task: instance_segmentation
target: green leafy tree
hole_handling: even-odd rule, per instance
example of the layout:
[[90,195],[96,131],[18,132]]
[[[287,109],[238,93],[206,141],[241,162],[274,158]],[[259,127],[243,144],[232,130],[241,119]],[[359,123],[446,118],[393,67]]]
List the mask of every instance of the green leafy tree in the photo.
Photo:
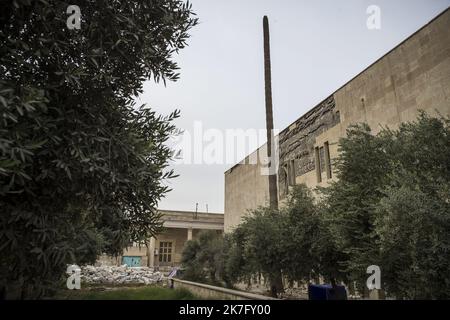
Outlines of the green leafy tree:
[[317,280],[321,276],[334,284],[345,279],[345,274],[340,271],[338,264],[341,260],[343,255],[337,249],[334,238],[329,227],[329,220],[325,217],[326,210],[322,210],[317,204],[311,191],[304,185],[297,185],[290,191],[287,201],[280,210],[275,210],[269,207],[261,207],[250,212],[228,237],[226,244],[225,271],[229,283],[248,282],[260,275],[266,280],[270,287],[272,296],[276,296],[284,290],[282,279],[306,283],[312,280]]
[[[383,287],[391,295],[401,298],[435,298],[448,297],[449,282],[447,272],[450,263],[449,246],[450,215],[449,204],[450,174],[450,157],[449,120],[445,118],[432,118],[422,112],[415,122],[401,124],[398,130],[383,129],[376,135],[372,135],[367,125],[359,125],[348,128],[347,137],[340,140],[340,154],[337,160],[337,173],[339,180],[332,183],[331,187],[322,189],[323,197],[322,203],[325,221],[336,247],[337,261],[348,282],[356,281],[359,292],[365,291],[366,268],[373,264],[381,266]],[[323,264],[330,270],[335,262]]]
[[381,266],[382,278],[382,288],[391,296],[399,298],[448,298],[450,261],[450,121],[447,117],[433,118],[421,112],[416,122],[402,123],[397,131],[384,128],[375,136],[366,124],[352,126],[347,131],[347,136],[340,140],[339,156],[336,162],[337,175],[339,179],[326,188],[319,188],[320,192],[315,200],[310,190],[304,185],[295,186],[289,193],[287,201],[281,209],[260,208],[251,212],[229,237],[226,252],[225,270],[231,283],[246,281],[257,274],[262,274],[270,283],[274,293],[279,274],[292,281],[307,282],[322,277],[333,285],[344,281],[352,290],[354,282],[359,292],[366,292],[367,267],[374,264]]
[[3,2],[0,14],[0,263],[0,288],[10,297],[34,298],[40,296],[53,287],[65,271],[66,264],[92,262],[100,252],[118,254],[130,240],[139,241],[155,234],[160,228],[159,215],[156,210],[157,201],[169,190],[161,180],[175,176],[166,167],[172,151],[164,144],[175,128],[170,121],[178,116],[178,111],[166,117],[159,116],[147,106],[134,106],[134,97],[142,92],[143,81],[152,77],[155,81],[178,80],[177,65],[172,59],[173,55],[186,46],[189,30],[197,23],[189,5],[177,0],[159,1],[76,1],[81,10],[81,29],[69,30],[66,25],[68,1],[51,1],[12,0]]
[[343,265],[347,260],[347,256],[339,245],[339,241],[334,233],[334,226],[333,217],[329,215],[329,210],[324,206],[322,202],[318,202],[316,209],[317,209],[316,213],[318,216],[318,222],[316,240],[311,249],[315,260],[315,274],[323,277],[326,282],[334,286],[342,282],[349,285],[349,277]]
[[252,266],[246,260],[244,256],[245,246],[245,239],[246,232],[244,227],[245,226],[241,225],[229,234],[225,234],[225,246],[224,250],[225,254],[224,263],[224,271],[225,281],[230,288],[235,284],[241,281],[244,282],[249,282],[251,278],[252,274]]
[[223,277],[224,267],[224,240],[222,236],[215,231],[209,230],[201,231],[197,238],[189,241],[186,244],[182,254],[182,264],[184,268],[184,278],[191,281],[208,282],[214,284],[220,284]]
[[290,241],[284,243],[289,254],[282,257],[284,274],[292,281],[309,281],[310,279],[318,277],[317,270],[318,261],[315,249],[319,240],[320,242],[319,218],[311,191],[304,185],[297,185],[288,193],[288,200],[284,208],[285,214],[283,221],[285,238]]
[[294,187],[290,192],[288,196],[288,200],[283,210],[285,211],[284,225],[285,245],[287,252],[283,259],[283,273],[292,281],[297,281],[306,283],[312,280],[318,281],[319,277],[321,276],[334,285],[338,282],[345,279],[344,275],[340,270],[339,262],[343,257],[342,253],[338,250],[333,236],[329,227],[330,223],[325,211],[317,204],[311,191],[305,185],[301,184]]
[[204,267],[197,257],[197,256],[201,249],[199,242],[195,240],[191,240],[186,242],[185,246],[183,249],[181,263],[183,267],[183,273],[182,277],[187,280],[191,281],[200,282],[206,282],[206,278],[207,276]]
[[377,236],[374,230],[374,224],[376,217],[376,208],[382,196],[382,190],[387,181],[387,174],[391,169],[391,164],[389,160],[389,155],[385,152],[386,139],[372,135],[369,127],[365,124],[351,126],[347,131],[347,136],[341,139],[339,145],[339,155],[335,162],[336,171],[338,180],[331,183],[330,187],[321,189],[322,193],[322,208],[328,230],[333,236],[333,242],[340,257],[338,264],[331,259],[331,265],[324,264],[329,271],[336,268],[348,275],[349,279],[357,282],[358,288],[363,292],[367,276],[366,269],[369,265],[379,265],[379,250],[375,244]]
[[383,196],[377,208],[376,232],[379,237],[377,245],[380,249],[382,278],[385,288],[390,295],[400,298],[417,299],[448,299],[450,295],[450,278],[448,274],[450,266],[450,120],[443,118],[432,118],[422,113],[416,122],[402,124],[397,131],[386,131],[382,134],[390,137],[389,151],[392,155],[393,170],[389,176],[389,183],[383,192]]
[[241,270],[240,278],[249,278],[256,275],[262,275],[265,280],[267,280],[270,286],[271,295],[275,297],[284,290],[282,278],[283,266],[283,258],[287,254],[285,245],[286,240],[283,228],[284,224],[284,220],[283,213],[271,207],[261,207],[254,210],[248,215],[243,218],[243,221],[234,231],[237,242],[234,254],[241,254],[233,258],[237,261],[245,263],[246,267]]

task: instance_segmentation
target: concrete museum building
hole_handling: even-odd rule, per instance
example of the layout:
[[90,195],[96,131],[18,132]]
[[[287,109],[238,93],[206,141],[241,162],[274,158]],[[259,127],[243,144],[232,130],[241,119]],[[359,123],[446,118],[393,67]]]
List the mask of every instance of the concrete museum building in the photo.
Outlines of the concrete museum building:
[[[439,115],[446,116],[450,115],[450,10],[447,9],[423,27],[348,82],[279,133],[278,138],[278,165],[277,178],[278,201],[282,203],[290,186],[303,183],[310,187],[325,186],[335,178],[333,171],[333,160],[337,155],[339,138],[345,136],[347,128],[352,124],[366,122],[375,134],[383,125],[395,129],[400,123],[415,120],[420,109],[433,116]],[[250,159],[258,158],[258,154],[265,154],[266,144],[225,172],[225,217],[224,224],[225,232],[232,230],[249,210],[269,204],[269,180],[267,175],[261,175],[261,160],[252,165]]]

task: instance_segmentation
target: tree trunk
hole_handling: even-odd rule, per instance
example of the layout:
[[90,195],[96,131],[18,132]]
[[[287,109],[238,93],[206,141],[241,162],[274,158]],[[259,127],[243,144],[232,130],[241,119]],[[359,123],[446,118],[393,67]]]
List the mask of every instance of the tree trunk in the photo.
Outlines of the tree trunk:
[[284,292],[284,288],[282,278],[282,274],[280,270],[273,278],[271,278],[270,284],[271,284],[270,288],[271,294],[272,297],[277,298],[279,293],[283,293]]

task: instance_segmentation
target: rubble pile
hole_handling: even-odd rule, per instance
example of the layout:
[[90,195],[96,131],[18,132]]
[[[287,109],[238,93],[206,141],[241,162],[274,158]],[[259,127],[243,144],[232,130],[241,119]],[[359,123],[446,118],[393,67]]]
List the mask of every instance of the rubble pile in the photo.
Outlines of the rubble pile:
[[280,295],[282,299],[293,300],[302,299],[300,300],[306,299],[307,301],[308,297],[308,290],[307,286],[301,286],[299,287],[289,287],[285,288],[284,292],[280,294]]
[[160,272],[154,272],[152,268],[144,267],[129,267],[125,265],[121,266],[93,266],[89,265],[81,267],[81,281],[85,283],[92,284],[152,284],[162,280],[163,276]]

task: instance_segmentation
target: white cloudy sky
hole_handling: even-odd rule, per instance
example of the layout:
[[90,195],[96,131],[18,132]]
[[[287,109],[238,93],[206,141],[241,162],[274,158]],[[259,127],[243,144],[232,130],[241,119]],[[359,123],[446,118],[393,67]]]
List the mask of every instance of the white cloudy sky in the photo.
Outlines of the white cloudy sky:
[[[148,104],[162,114],[168,114],[176,108],[181,110],[181,116],[176,122],[177,127],[192,132],[194,121],[201,121],[203,129],[265,129],[262,18],[265,14],[269,17],[271,41],[273,101],[275,128],[283,129],[437,15],[450,6],[450,0],[225,0],[190,0],[201,23],[191,31],[190,45],[175,58],[181,68],[181,76],[178,82],[165,85],[147,82],[140,102]],[[204,211],[207,203],[210,212],[224,212],[224,173],[231,165],[174,164],[173,168],[181,176],[166,183],[173,189],[159,205],[160,209],[193,210],[198,202],[200,211]],[[372,4],[381,8],[381,30],[369,30],[365,24],[368,17],[366,10]]]

